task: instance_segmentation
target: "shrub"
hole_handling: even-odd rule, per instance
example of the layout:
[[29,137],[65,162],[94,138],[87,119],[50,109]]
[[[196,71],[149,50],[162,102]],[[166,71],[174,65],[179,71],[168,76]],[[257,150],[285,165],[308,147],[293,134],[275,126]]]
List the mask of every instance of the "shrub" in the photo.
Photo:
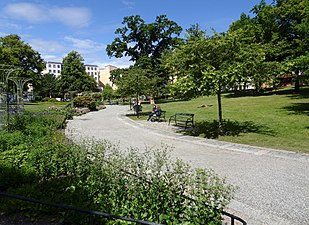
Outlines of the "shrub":
[[92,93],[92,98],[96,101],[101,101],[102,99],[102,94],[100,93],[94,93],[93,95]]
[[44,102],[57,102],[59,101],[55,98],[44,97],[42,100]]
[[180,223],[193,224],[222,224],[221,215],[223,209],[231,199],[234,188],[223,179],[219,179],[217,175],[212,170],[200,169],[193,169],[187,164],[180,160],[172,161],[168,149],[164,146],[159,149],[152,149],[148,150],[143,154],[137,149],[131,149],[125,152],[120,151],[119,148],[105,142],[101,144],[95,143],[92,145],[87,143],[93,166],[86,176],[86,179],[78,184],[77,188],[84,188],[92,201],[93,206],[98,210],[118,215],[165,224],[176,224]]
[[0,152],[2,152],[6,151],[10,149],[14,146],[16,146],[25,142],[26,142],[26,138],[23,134],[23,133],[19,131],[14,132],[10,133],[12,132],[1,131],[0,134]]
[[[58,120],[59,113],[42,113],[25,115],[15,117],[11,123],[17,126],[12,132],[16,132],[16,137],[9,137],[8,141],[4,141],[4,133],[0,142],[5,146],[0,154],[0,190],[46,201],[70,205],[132,218],[164,224],[222,224],[221,215],[223,209],[231,199],[234,188],[216,175],[212,170],[191,168],[188,164],[180,160],[171,160],[169,147],[163,146],[157,149],[128,149],[122,152],[119,147],[105,141],[86,141],[77,145],[67,140],[63,133],[57,131],[61,124]],[[58,211],[24,202],[23,203],[13,200],[0,199],[0,203],[5,210],[13,209],[17,212],[23,211],[36,214],[40,212],[59,216]],[[70,214],[63,213],[66,224],[87,224],[83,215]],[[128,223],[97,218],[94,224],[126,224]]]
[[89,108],[90,111],[95,111],[96,109],[96,102],[93,97],[87,96],[79,96],[74,98],[73,103],[75,107],[85,107]]

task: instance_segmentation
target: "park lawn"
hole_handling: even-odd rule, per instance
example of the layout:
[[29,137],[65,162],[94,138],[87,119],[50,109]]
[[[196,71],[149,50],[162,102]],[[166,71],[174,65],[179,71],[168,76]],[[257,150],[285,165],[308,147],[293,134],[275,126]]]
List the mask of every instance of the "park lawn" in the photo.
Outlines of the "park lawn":
[[65,107],[65,106],[69,104],[68,102],[25,102],[24,104],[24,108],[26,111],[33,112],[44,111],[49,109],[49,107],[54,107],[54,106],[60,109]]
[[[198,127],[205,126],[203,132],[191,134],[196,136],[212,138],[219,140],[265,147],[309,153],[309,97],[308,88],[302,90],[308,92],[301,95],[290,93],[281,93],[262,96],[231,97],[231,94],[224,94],[222,100],[223,119],[228,121],[230,131],[223,136],[219,135],[210,135],[214,124],[214,120],[218,120],[217,98],[215,96],[205,97],[201,97],[187,101],[178,101],[160,104],[162,109],[167,111],[166,116],[167,119],[176,112],[195,113],[195,122]],[[144,105],[143,111],[150,111],[150,105]]]

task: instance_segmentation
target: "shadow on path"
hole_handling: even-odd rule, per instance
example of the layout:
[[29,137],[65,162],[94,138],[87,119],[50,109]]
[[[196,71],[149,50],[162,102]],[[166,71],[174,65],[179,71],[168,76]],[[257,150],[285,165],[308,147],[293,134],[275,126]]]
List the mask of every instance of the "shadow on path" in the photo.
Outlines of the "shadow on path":
[[195,125],[194,129],[183,131],[186,134],[194,136],[199,136],[207,138],[215,139],[219,137],[220,136],[238,136],[243,133],[256,133],[269,135],[273,136],[274,135],[274,131],[273,131],[269,128],[263,125],[259,125],[254,123],[251,121],[246,121],[242,122],[236,121],[223,121],[223,123],[221,127],[219,127],[219,122],[215,120],[214,122],[204,121],[195,123]]

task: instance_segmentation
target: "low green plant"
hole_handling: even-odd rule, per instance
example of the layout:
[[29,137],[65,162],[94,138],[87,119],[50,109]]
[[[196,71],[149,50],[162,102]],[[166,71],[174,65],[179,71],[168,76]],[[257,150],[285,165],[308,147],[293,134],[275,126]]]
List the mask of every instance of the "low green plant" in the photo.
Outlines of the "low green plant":
[[[24,121],[21,125],[6,132],[16,133],[16,140],[11,137],[11,141],[7,141],[0,153],[0,190],[10,193],[55,203],[70,205],[132,218],[164,224],[222,224],[221,215],[224,208],[232,198],[234,187],[228,184],[225,179],[220,179],[212,170],[191,168],[187,163],[180,160],[172,160],[170,154],[171,148],[164,146],[154,149],[132,149],[122,150],[117,146],[105,141],[85,141],[78,144],[73,143],[65,137],[63,133],[58,131],[59,125],[57,115],[63,116],[59,112],[47,114],[37,115],[32,114],[16,117],[11,124]],[[15,200],[0,199],[0,209],[6,212],[23,212],[32,216],[39,215],[52,215],[64,220],[66,224],[87,224],[89,219],[82,214],[67,212]],[[93,224],[130,224],[119,220],[112,220],[96,217]]]
[[90,96],[79,96],[75,97],[73,101],[74,107],[86,107],[90,109],[90,111],[95,111],[96,109],[96,102],[94,98]]
[[55,98],[45,97],[41,100],[44,102],[57,102],[59,101]]

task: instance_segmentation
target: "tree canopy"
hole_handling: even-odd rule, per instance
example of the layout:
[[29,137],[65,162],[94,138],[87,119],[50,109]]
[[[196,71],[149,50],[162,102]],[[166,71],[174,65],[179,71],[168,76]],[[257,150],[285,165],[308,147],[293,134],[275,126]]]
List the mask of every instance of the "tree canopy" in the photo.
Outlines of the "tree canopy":
[[23,42],[19,36],[15,34],[11,34],[13,35],[8,35],[4,37],[0,37],[0,64],[14,66],[21,68],[21,70],[15,71],[14,76],[29,78],[33,79],[32,80],[33,87],[38,87],[40,79],[42,70],[45,68],[45,64],[41,56],[37,51],[33,50],[29,44]]
[[113,56],[117,58],[121,58],[125,56],[129,57],[131,61],[138,62],[140,58],[144,57],[148,57],[152,59],[152,62],[157,63],[159,59],[165,50],[170,49],[180,44],[180,39],[176,37],[181,34],[182,28],[175,22],[170,20],[164,15],[157,16],[155,22],[147,24],[145,22],[138,14],[134,16],[125,17],[122,24],[126,26],[119,28],[114,33],[118,35],[112,43],[108,45],[106,49],[109,57]]
[[95,79],[87,74],[85,68],[83,61],[84,61],[83,57],[77,52],[75,51],[71,51],[63,60],[63,69],[61,70],[61,74],[57,82],[57,89],[63,94],[67,93],[68,92],[79,92],[77,93],[88,91],[95,91],[97,90],[96,83]]
[[[155,96],[159,93],[165,93],[166,88],[169,81],[169,76],[161,67],[161,56],[168,50],[173,49],[177,46],[179,46],[182,41],[178,37],[183,29],[175,22],[170,20],[164,15],[157,16],[155,22],[147,24],[140,16],[136,15],[137,16],[131,16],[125,17],[122,23],[125,26],[117,29],[115,33],[118,35],[111,44],[108,45],[106,49],[108,56],[119,58],[127,56],[135,63],[133,67],[128,68],[133,70],[132,72],[124,71],[121,72],[126,72],[126,76],[122,76],[118,77],[118,82],[117,86],[123,90],[127,89],[127,87],[131,87],[132,80],[136,80],[136,70],[144,70],[143,75],[140,75],[140,79],[144,79],[147,84],[146,86],[152,86],[152,89],[146,88],[140,88],[140,90],[145,90],[149,94]],[[139,94],[146,94],[144,91]],[[134,76],[131,78],[128,76]]]

